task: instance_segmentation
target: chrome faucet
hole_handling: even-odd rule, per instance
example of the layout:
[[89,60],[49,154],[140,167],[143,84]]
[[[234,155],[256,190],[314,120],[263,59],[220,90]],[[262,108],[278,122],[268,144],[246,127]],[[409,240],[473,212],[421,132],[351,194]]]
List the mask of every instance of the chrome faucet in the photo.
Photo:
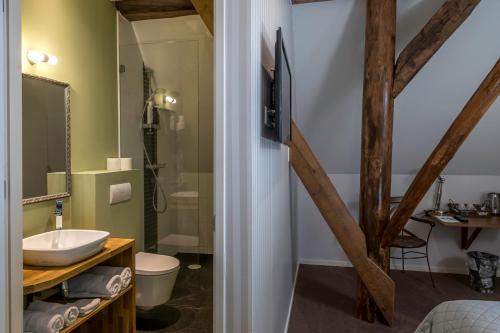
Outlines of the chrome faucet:
[[55,218],[56,232],[52,239],[52,243],[51,245],[53,249],[55,249],[59,248],[61,231],[63,227],[63,200],[56,200],[56,207],[54,212]]
[[56,202],[56,206],[54,214],[55,214],[56,220],[56,230],[61,230],[63,227],[63,221],[62,217],[63,211],[63,200],[57,200]]

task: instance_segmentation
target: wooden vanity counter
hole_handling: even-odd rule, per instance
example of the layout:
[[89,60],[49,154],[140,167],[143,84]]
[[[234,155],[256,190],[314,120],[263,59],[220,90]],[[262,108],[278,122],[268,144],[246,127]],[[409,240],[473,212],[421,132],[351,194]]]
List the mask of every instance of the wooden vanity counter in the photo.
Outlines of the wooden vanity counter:
[[[23,268],[23,283],[24,295],[30,294],[49,289],[83,272],[92,267],[104,262],[129,249],[133,249],[134,244],[134,240],[129,239],[109,238],[103,250],[94,256],[82,261],[69,266],[57,267],[51,267],[31,266],[25,265]],[[123,266],[130,266],[130,262],[123,262]],[[120,266],[118,263],[112,266]],[[134,258],[129,258],[133,261]]]
[[103,299],[99,307],[93,312],[85,317],[80,317],[73,325],[62,330],[61,333],[97,333],[132,333],[136,332],[135,305],[135,256],[134,245],[135,241],[131,239],[110,238],[101,252],[83,261],[69,266],[59,267],[46,267],[24,266],[23,275],[23,282],[24,294],[27,295],[50,289],[71,278],[91,268],[100,264],[119,267],[131,267],[133,274],[131,284],[128,288],[122,291],[117,297],[107,300]]

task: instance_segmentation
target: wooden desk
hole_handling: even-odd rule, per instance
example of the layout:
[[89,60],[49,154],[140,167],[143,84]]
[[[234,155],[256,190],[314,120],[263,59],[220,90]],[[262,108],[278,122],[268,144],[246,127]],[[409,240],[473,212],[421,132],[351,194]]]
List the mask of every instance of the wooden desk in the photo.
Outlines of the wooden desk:
[[[472,217],[467,217],[468,222],[464,223],[453,223],[443,222],[433,216],[427,215],[423,214],[416,215],[416,217],[430,220],[438,223],[446,227],[457,228],[461,230],[461,248],[467,250],[475,240],[480,233],[484,229],[500,229],[500,216]],[[472,234],[469,235],[469,229],[473,229]]]

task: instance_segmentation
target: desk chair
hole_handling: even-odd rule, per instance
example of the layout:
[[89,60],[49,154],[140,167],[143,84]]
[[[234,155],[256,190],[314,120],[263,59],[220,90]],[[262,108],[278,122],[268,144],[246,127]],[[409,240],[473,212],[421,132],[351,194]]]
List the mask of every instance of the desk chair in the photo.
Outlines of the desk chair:
[[[410,220],[428,225],[429,227],[425,240],[419,237],[410,231],[404,228],[399,236],[395,239],[391,245],[393,247],[401,249],[401,257],[395,257],[391,256],[391,259],[398,259],[402,260],[402,271],[405,272],[405,260],[421,259],[426,258],[428,269],[433,288],[435,288],[435,285],[429,261],[428,248],[429,240],[433,229],[436,225],[434,222],[412,216]],[[391,197],[391,216],[402,200],[402,197]],[[417,249],[423,249],[418,251]]]

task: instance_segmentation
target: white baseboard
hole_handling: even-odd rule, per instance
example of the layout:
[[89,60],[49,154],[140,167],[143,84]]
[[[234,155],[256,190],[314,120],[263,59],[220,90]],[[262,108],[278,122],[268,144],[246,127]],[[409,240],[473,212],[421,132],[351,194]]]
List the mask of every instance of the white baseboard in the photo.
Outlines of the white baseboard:
[[299,262],[298,261],[297,266],[295,272],[293,285],[292,288],[292,295],[291,295],[289,307],[287,317],[284,333],[287,333],[288,331],[293,306],[295,291],[297,280],[299,268],[301,263]]
[[339,260],[316,259],[315,259],[299,259],[299,264],[302,265],[313,265],[324,266],[345,267],[352,267],[352,265],[349,261]]
[[[332,266],[339,267],[352,267],[352,264],[348,261],[341,260],[309,259],[299,259],[299,264],[308,265]],[[466,268],[450,267],[435,266],[431,266],[432,273],[447,273],[456,274],[467,275],[468,273]],[[405,270],[412,271],[418,271],[427,272],[428,270],[427,265],[411,265],[405,264]],[[400,264],[391,263],[391,269],[398,270],[402,270],[402,265]]]

